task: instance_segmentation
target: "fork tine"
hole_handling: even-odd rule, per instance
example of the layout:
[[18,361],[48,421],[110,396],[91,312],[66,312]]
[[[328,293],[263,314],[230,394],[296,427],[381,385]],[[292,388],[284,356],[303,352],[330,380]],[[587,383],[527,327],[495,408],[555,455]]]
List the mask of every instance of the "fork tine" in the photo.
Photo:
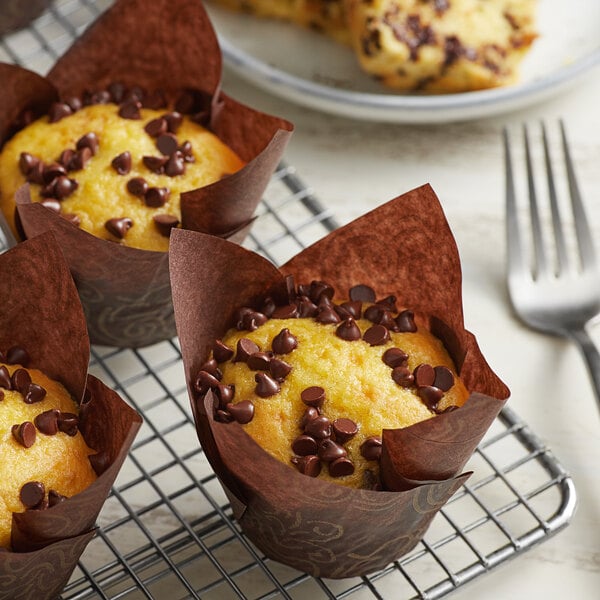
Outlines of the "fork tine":
[[523,130],[527,176],[529,196],[529,203],[534,255],[535,259],[534,276],[536,278],[547,274],[547,261],[543,243],[543,237],[538,205],[530,146],[528,131],[527,126],[523,125]]
[[582,269],[596,268],[596,256],[591,234],[586,215],[581,195],[579,189],[571,156],[565,130],[564,122],[560,119],[560,126],[565,163],[569,187],[571,201],[580,255]]
[[522,250],[522,243],[517,215],[515,187],[509,136],[506,126],[503,130],[504,154],[505,169],[506,179],[505,183],[506,191],[506,216],[507,252],[508,272],[512,274],[523,275],[526,271],[526,266]]
[[541,125],[548,189],[551,212],[557,259],[557,276],[568,267],[568,258],[560,211],[559,210],[551,156],[546,127],[542,121]]

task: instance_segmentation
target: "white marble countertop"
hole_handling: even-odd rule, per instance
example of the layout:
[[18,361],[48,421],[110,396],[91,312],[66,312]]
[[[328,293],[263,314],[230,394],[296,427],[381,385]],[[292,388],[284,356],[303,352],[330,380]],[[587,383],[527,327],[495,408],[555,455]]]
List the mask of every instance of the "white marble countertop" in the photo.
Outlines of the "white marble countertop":
[[512,390],[511,408],[519,414],[551,449],[574,480],[580,504],[570,525],[553,537],[451,595],[462,600],[520,598],[598,598],[600,591],[600,417],[581,357],[570,343],[526,329],[510,311],[505,285],[504,198],[503,160],[500,133],[504,125],[536,124],[541,118],[554,128],[557,118],[565,119],[580,182],[595,233],[600,235],[600,72],[597,68],[573,89],[541,105],[506,116],[465,123],[425,126],[362,122],[323,114],[271,97],[226,72],[223,88],[232,96],[259,109],[290,119],[297,127],[284,157],[341,223],[345,223],[380,204],[428,181],[440,198],[457,241],[463,264],[465,312],[467,327],[476,334],[487,359]]

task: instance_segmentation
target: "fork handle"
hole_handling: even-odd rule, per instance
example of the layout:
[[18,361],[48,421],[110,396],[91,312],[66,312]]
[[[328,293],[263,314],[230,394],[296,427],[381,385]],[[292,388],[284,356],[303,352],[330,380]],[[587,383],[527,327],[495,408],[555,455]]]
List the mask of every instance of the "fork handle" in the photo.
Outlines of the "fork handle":
[[600,353],[585,328],[574,329],[567,332],[568,336],[572,339],[579,348],[584,358],[589,375],[592,381],[595,397],[600,411]]

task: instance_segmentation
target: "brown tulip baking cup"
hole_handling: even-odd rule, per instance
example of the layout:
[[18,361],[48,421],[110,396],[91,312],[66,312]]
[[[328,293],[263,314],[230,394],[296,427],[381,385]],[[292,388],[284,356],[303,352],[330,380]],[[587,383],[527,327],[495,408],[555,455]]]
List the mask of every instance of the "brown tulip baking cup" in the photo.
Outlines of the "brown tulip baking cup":
[[13,513],[11,551],[0,552],[0,599],[43,599],[56,597],[70,576],[80,555],[94,533],[94,524],[141,423],[141,417],[113,391],[87,372],[89,360],[89,343],[84,315],[67,265],[53,233],[49,232],[24,242],[0,256],[0,277],[7,289],[0,311],[0,347],[5,349],[15,345],[25,348],[30,356],[30,364],[51,378],[62,383],[80,405],[80,430],[89,447],[97,452],[89,458],[99,478],[80,493],[48,509]]
[[[182,228],[206,233],[240,242],[249,231],[257,205],[283,153],[293,129],[290,122],[253,110],[220,92],[221,54],[213,28],[200,0],[117,0],[71,47],[44,78],[14,65],[0,64],[0,79],[8,93],[0,95],[0,147],[20,124],[45,113],[55,100],[90,95],[118,82],[129,88],[139,87],[151,94],[158,92],[172,104],[186,93],[198,106],[208,127],[247,163],[241,170],[213,184],[184,193],[181,197]],[[167,253],[134,249],[94,237],[70,224],[66,228],[51,210],[37,211],[30,203],[27,190],[22,190],[18,212],[21,228],[26,238],[53,229],[62,248],[79,290],[92,343],[123,347],[141,347],[172,337],[176,334],[170,290]]]
[[[457,248],[437,198],[429,186],[423,186],[383,205],[310,246],[279,269],[256,254],[214,237],[186,231],[174,231],[169,258],[176,319],[187,381],[199,439],[232,504],[233,511],[244,532],[265,555],[313,575],[336,578],[356,576],[379,570],[413,548],[423,535],[437,511],[471,474],[460,472],[509,396],[508,389],[489,368],[473,335],[464,329],[461,290],[461,272]],[[209,355],[213,342],[231,328],[235,308],[259,305],[260,298],[284,288],[288,274],[299,284],[324,279],[340,293],[359,283],[367,284],[382,295],[395,294],[399,305],[411,308],[423,323],[444,341],[471,396],[461,408],[404,429],[384,431],[381,470],[385,491],[353,489],[300,474],[297,470],[271,457],[249,437],[240,424],[215,422],[211,390],[202,399],[193,388],[194,377]],[[194,260],[199,254],[209,258],[204,264]]]

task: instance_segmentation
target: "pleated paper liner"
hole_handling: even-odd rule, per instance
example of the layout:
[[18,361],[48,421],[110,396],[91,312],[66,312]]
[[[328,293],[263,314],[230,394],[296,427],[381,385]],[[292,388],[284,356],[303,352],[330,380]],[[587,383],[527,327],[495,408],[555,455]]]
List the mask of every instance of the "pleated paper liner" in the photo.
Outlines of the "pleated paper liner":
[[[456,245],[434,191],[426,185],[392,200],[305,249],[280,269],[256,254],[214,237],[187,231],[173,231],[170,255],[171,279],[177,325],[190,397],[200,442],[231,501],[234,513],[246,535],[268,556],[313,575],[337,578],[355,576],[377,571],[415,547],[438,510],[470,475],[461,471],[508,397],[508,390],[492,371],[479,350],[475,337],[464,328],[461,289],[461,269]],[[341,298],[351,286],[361,283],[371,286],[380,297],[395,294],[398,305],[414,310],[420,321],[444,341],[471,396],[461,408],[403,429],[384,431],[381,470],[385,491],[353,489],[306,476],[264,452],[236,422],[226,424],[214,421],[212,391],[200,398],[193,386],[195,376],[209,355],[213,342],[231,328],[235,308],[260,305],[260,298],[285,288],[285,275],[293,275],[296,284],[321,279],[331,284]],[[209,259],[201,263],[194,259],[201,254]]]
[[[0,64],[0,77],[7,92],[0,96],[0,145],[13,134],[25,115],[42,116],[56,100],[93,94],[118,81],[128,88],[141,87],[149,97],[159,93],[168,100],[170,106],[184,95],[192,100],[191,111],[202,113],[205,124],[247,163],[241,170],[213,184],[184,193],[181,197],[182,228],[240,241],[250,228],[257,205],[283,153],[293,129],[290,122],[257,111],[234,100],[220,90],[221,54],[211,23],[199,0],[117,0],[67,51],[44,78],[14,65]],[[23,190],[19,216],[22,232],[30,237],[48,229],[54,230],[75,278],[84,307],[92,343],[123,347],[141,347],[172,337],[176,334],[171,298],[166,253],[133,249],[105,240],[93,239],[75,226],[61,227],[48,209],[41,213],[28,209],[27,191]]]
[[49,377],[62,383],[80,405],[80,430],[89,447],[97,452],[90,459],[98,475],[96,481],[80,493],[48,509],[13,513],[12,534],[12,550],[0,552],[0,598],[54,598],[68,579],[81,553],[93,535],[95,522],[141,423],[141,417],[115,393],[87,372],[89,360],[89,343],[84,316],[72,278],[54,234],[46,233],[22,243],[0,256],[0,275],[6,291],[0,311],[0,348],[5,349],[15,345],[25,348],[30,356],[30,366],[39,369]]

